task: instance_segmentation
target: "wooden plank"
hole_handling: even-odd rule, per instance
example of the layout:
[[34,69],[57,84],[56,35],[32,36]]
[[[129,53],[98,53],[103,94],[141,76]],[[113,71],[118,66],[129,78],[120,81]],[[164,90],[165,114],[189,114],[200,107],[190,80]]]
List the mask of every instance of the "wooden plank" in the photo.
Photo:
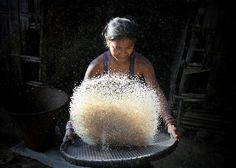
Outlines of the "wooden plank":
[[211,123],[220,124],[224,124],[231,125],[231,123],[225,119],[219,118],[215,118],[211,117],[213,118],[210,117],[208,118],[204,116],[198,115],[194,115],[196,116],[192,115],[193,116],[189,115],[183,114],[183,117],[182,115],[181,120],[186,120],[195,122],[198,121],[200,123]]
[[26,83],[27,85],[32,86],[39,87],[40,86],[41,87],[45,85],[44,83],[36,81],[27,81]]
[[230,127],[226,125],[217,125],[211,124],[207,123],[209,124],[196,122],[185,120],[181,120],[181,126],[188,126],[200,128],[213,129],[224,130],[228,130]]
[[212,68],[210,67],[205,68],[199,67],[186,67],[183,72],[184,74],[185,75],[197,73],[202,73],[211,71]]
[[181,99],[186,102],[197,102],[206,101],[205,96],[205,94],[197,94],[193,93],[195,94],[191,93],[184,93],[180,95],[174,95],[172,96],[176,99]]
[[14,54],[10,54],[10,56],[14,57],[18,57],[19,58],[23,61],[29,62],[33,62],[40,63],[41,62],[41,58],[39,57],[27,55]]
[[41,58],[39,57],[24,55],[20,55],[20,58],[24,61],[28,62],[41,63]]
[[216,128],[209,128],[196,126],[190,125],[185,124],[187,125],[182,125],[182,128],[191,130],[196,131],[205,131],[213,133],[222,134],[224,135],[229,134],[229,130],[228,129]]
[[206,95],[205,94],[195,93],[183,93],[180,95],[186,97],[199,98],[205,98]]

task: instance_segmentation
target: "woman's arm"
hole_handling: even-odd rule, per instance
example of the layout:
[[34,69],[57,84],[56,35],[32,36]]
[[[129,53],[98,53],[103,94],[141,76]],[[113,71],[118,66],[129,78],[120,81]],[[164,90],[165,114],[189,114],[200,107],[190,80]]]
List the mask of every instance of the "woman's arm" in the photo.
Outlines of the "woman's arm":
[[71,121],[69,120],[66,125],[65,132],[65,134],[63,138],[63,142],[70,141],[71,141],[73,144],[76,136],[76,135],[73,128]]
[[155,74],[154,69],[150,62],[144,58],[144,60],[142,66],[140,67],[143,75],[147,84],[153,88],[156,92],[160,99],[161,112],[161,116],[164,122],[168,132],[169,133],[176,138],[178,138],[179,137],[175,126],[175,121],[173,117],[170,112],[167,101],[162,90],[159,85],[156,78]]
[[103,74],[103,68],[102,55],[100,55],[100,56],[93,60],[89,65],[85,73],[84,79],[87,79],[99,76]]

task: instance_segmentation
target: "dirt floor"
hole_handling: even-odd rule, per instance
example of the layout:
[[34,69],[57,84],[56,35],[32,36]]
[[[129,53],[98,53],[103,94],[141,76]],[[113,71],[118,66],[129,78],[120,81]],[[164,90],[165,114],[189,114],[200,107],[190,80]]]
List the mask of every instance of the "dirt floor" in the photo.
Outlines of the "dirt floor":
[[[223,136],[219,135],[215,135],[209,134],[205,132],[196,132],[194,133],[190,133],[182,138],[175,151],[170,154],[162,159],[151,162],[151,165],[156,168],[222,168],[233,167],[229,165],[232,164],[233,158],[232,153],[233,149]],[[19,155],[13,152],[9,149],[9,145],[1,141],[0,146],[0,167],[7,168],[46,168],[49,166],[44,165],[37,161]]]
[[[165,157],[155,161],[151,161],[151,165],[156,168],[225,168],[232,167],[233,159],[233,151],[234,147],[233,144],[233,140],[230,135],[215,134],[204,131],[187,131],[185,130],[181,139],[176,149],[172,153]],[[20,142],[12,135],[19,135],[19,133],[11,120],[6,114],[2,108],[0,108],[0,136],[0,168],[46,168],[49,167],[35,160],[21,156],[11,151],[10,148]]]
[[233,152],[232,147],[228,141],[221,135],[216,135],[207,133],[203,131],[192,133],[187,133],[190,134],[182,138],[178,146],[174,152],[165,158],[154,162],[153,163],[154,166],[160,168],[221,168],[232,167],[230,165],[233,159],[232,152]]

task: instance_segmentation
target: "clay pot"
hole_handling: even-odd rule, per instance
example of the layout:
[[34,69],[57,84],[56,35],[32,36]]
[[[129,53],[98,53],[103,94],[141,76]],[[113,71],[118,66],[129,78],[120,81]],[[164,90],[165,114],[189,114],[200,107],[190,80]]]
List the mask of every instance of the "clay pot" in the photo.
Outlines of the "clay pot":
[[16,122],[16,123],[22,131],[23,135],[24,144],[29,148],[38,151],[44,151],[48,149],[53,146],[54,146],[55,142],[55,127],[58,119],[59,113],[65,111],[68,104],[68,95],[62,90],[51,87],[39,87],[35,88],[29,88],[16,94],[9,96],[10,98],[8,101],[7,105],[9,113]]

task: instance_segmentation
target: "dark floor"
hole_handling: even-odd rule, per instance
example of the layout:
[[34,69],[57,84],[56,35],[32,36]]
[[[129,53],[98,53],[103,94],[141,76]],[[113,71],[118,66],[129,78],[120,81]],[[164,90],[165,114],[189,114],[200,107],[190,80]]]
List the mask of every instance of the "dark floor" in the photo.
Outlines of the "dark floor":
[[[228,148],[226,143],[222,136],[214,135],[214,138],[207,134],[203,132],[199,132],[198,135],[189,135],[182,138],[175,151],[166,157],[156,161],[150,162],[154,167],[163,168],[222,168],[233,167],[229,165],[232,164],[233,157],[231,153],[232,149],[229,145]],[[24,157],[14,153],[10,150],[8,145],[4,143],[0,143],[0,167],[9,168],[44,168],[49,167],[42,164],[37,161]]]
[[[154,167],[163,168],[225,168],[232,167],[233,159],[233,148],[232,137],[228,135],[217,134],[213,134],[205,131],[185,131],[182,138],[175,151],[170,154],[162,159],[151,162]],[[42,164],[37,161],[24,157],[12,152],[9,148],[18,143],[15,137],[10,135],[20,135],[20,134],[11,122],[10,118],[4,114],[4,109],[0,108],[1,115],[0,120],[1,127],[0,146],[0,167],[7,168],[44,168],[49,167]]]

